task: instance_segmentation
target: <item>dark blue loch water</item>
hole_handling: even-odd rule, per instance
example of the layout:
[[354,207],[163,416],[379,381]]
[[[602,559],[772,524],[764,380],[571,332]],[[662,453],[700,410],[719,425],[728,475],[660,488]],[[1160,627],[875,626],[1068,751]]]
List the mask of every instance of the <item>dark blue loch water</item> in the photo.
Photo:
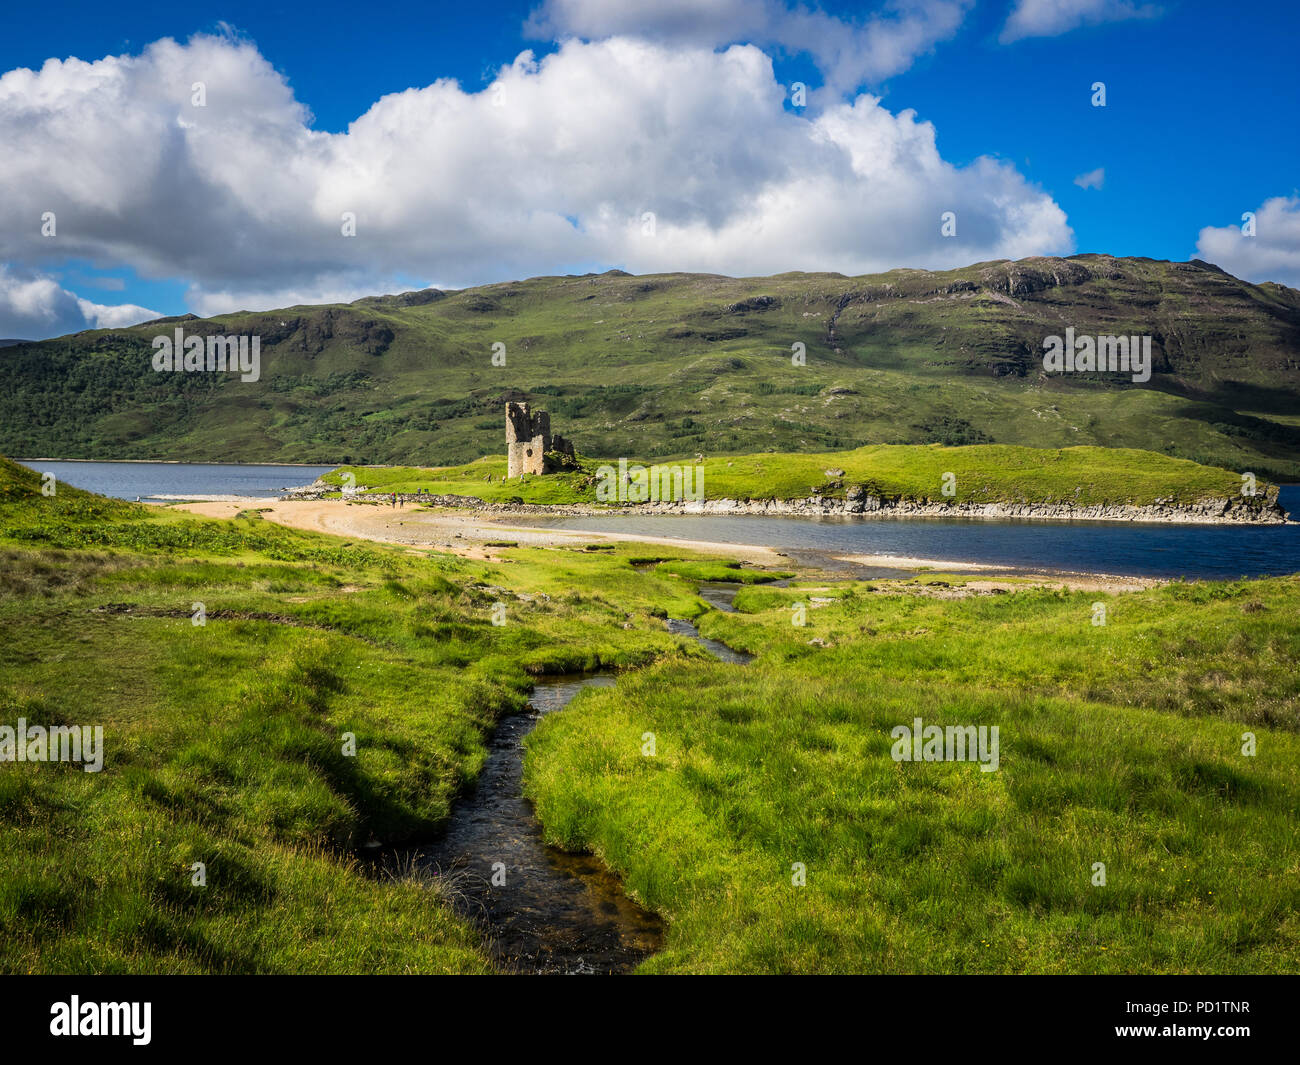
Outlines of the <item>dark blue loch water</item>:
[[[885,555],[978,563],[1020,568],[1195,579],[1217,579],[1300,573],[1300,523],[1274,526],[1179,525],[1025,520],[930,519],[780,518],[709,516],[673,516],[647,517],[612,515],[538,520],[531,525],[775,547],[797,553]],[[1300,516],[1300,485],[1283,487],[1279,502],[1293,517]]]
[[[1024,520],[797,518],[612,515],[534,520],[531,525],[766,546],[825,555],[867,554],[969,562],[1008,567],[1196,579],[1218,579],[1300,572],[1300,524],[1264,526],[1169,525]],[[334,467],[263,464],[219,464],[29,461],[29,468],[54,474],[62,482],[117,498],[169,500],[225,496],[267,497],[313,481]],[[1300,515],[1300,486],[1286,486],[1281,490],[1280,504],[1294,516]]]
[[238,464],[48,461],[33,461],[23,463],[36,471],[53,473],[59,482],[107,496],[127,499],[190,500],[213,496],[241,496],[260,497],[275,496],[290,488],[309,484],[334,467],[266,464]]

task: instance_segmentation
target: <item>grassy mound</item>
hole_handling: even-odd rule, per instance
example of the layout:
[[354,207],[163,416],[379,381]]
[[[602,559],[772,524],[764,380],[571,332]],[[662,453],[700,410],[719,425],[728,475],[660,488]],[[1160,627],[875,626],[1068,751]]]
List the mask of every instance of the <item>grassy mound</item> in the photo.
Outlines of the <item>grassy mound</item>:
[[[1241,474],[1140,450],[1087,447],[1041,449],[1004,445],[939,446],[871,445],[853,451],[818,454],[761,454],[706,459],[703,463],[704,496],[709,499],[795,499],[814,495],[841,499],[856,486],[887,499],[961,503],[1114,504],[1192,503],[1209,499],[1241,499]],[[600,465],[617,466],[617,460],[584,459],[582,472],[507,480],[505,459],[485,458],[463,466],[424,469],[409,467],[342,467],[326,475],[325,482],[342,486],[350,473],[358,486],[378,491],[416,492],[477,497],[491,502],[596,503]],[[1257,502],[1276,500],[1277,488],[1259,481]],[[944,495],[945,474],[953,474],[953,495]]]

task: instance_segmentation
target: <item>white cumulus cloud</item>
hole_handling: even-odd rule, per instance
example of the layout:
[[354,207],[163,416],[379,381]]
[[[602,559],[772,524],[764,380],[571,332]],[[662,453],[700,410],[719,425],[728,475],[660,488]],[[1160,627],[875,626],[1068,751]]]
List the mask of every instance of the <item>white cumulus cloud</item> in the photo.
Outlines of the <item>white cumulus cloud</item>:
[[573,36],[590,40],[618,36],[712,48],[741,42],[811,56],[831,89],[843,93],[908,70],[916,58],[956,33],[975,0],[896,0],[875,13],[855,19],[845,19],[803,6],[788,7],[782,0],[622,0],[547,0],[532,14],[526,27],[535,37],[552,40]]
[[1098,190],[1102,189],[1105,179],[1105,172],[1104,168],[1098,168],[1091,171],[1078,175],[1073,179],[1073,183],[1083,189],[1094,189]]
[[[250,42],[201,35],[184,44],[163,39],[136,56],[57,61],[0,76],[0,226],[3,260],[49,274],[71,259],[188,281],[190,307],[205,314],[274,307],[291,297],[354,297],[383,290],[397,277],[450,288],[598,263],[634,271],[691,270],[750,275],[797,269],[857,273],[900,266],[936,267],[1073,250],[1073,236],[1061,207],[1009,164],[984,157],[959,168],[940,157],[934,127],[910,111],[891,112],[872,94],[791,112],[767,54],[751,44],[717,49],[621,37],[567,41],[541,61],[525,51],[483,91],[467,92],[450,79],[380,98],[343,133],[319,133],[285,81]],[[57,237],[41,236],[39,220],[45,211],[57,216]],[[956,214],[956,237],[941,236],[941,214]],[[190,103],[196,81],[206,86],[206,107]],[[345,215],[355,216],[356,236],[344,236]]]
[[80,298],[48,276],[23,276],[0,265],[0,339],[41,339],[94,328],[118,328],[161,317],[158,312],[134,305],[102,305]]
[[1026,38],[1056,36],[1086,25],[1097,25],[1110,22],[1157,17],[1161,12],[1159,7],[1149,4],[1138,5],[1128,0],[1018,0],[1000,36],[1002,43],[1008,43]]
[[1241,224],[1203,228],[1198,235],[1197,256],[1218,266],[1238,277],[1254,282],[1272,281],[1300,289],[1300,196],[1271,198],[1254,211],[1254,235],[1242,231],[1250,224],[1245,218]]

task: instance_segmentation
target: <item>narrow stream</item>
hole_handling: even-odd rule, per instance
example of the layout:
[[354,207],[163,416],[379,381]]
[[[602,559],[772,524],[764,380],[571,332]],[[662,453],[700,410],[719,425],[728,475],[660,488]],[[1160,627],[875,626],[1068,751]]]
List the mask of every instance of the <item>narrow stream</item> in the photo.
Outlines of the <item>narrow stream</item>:
[[[677,619],[669,619],[667,623],[669,631],[679,635],[689,636],[697,641],[708,651],[721,661],[738,664],[748,664],[754,656],[733,649],[722,643],[702,636],[695,625],[688,621]],[[730,613],[734,612],[733,600],[738,590],[736,586],[710,582],[701,584],[698,589],[699,596],[716,609]]]
[[[530,802],[522,796],[523,741],[542,715],[562,710],[584,687],[613,687],[614,675],[605,673],[538,678],[526,711],[502,718],[492,736],[487,760],[472,793],[456,801],[443,837],[433,843],[388,853],[384,863],[406,875],[439,877],[458,912],[483,925],[495,964],[515,973],[607,974],[628,972],[662,945],[663,922],[624,895],[620,881],[593,856],[570,853],[545,844]],[[694,638],[721,661],[743,663],[753,658],[702,636],[691,622],[669,620],[669,631]],[[735,588],[712,584],[700,596],[719,609],[730,610]]]

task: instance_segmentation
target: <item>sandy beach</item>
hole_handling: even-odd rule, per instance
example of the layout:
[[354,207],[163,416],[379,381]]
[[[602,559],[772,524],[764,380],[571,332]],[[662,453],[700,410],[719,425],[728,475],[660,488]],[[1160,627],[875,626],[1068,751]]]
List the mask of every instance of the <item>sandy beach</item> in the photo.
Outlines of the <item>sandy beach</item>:
[[803,550],[793,554],[766,546],[571,529],[543,528],[516,524],[509,514],[484,515],[468,511],[407,509],[335,500],[282,500],[270,497],[195,501],[170,505],[204,517],[228,518],[250,508],[260,511],[265,519],[285,526],[339,536],[407,546],[416,550],[437,550],[479,560],[497,560],[501,545],[547,547],[619,542],[655,544],[729,557],[759,566],[824,572],[829,568],[841,577],[879,578],[888,570],[913,575],[927,571],[960,575],[967,590],[1008,591],[1027,582],[1051,587],[1108,592],[1137,590],[1163,583],[1159,579],[1099,574],[1041,572],[950,560],[871,554],[820,554]]
[[494,557],[493,543],[509,542],[513,545],[546,547],[617,541],[666,544],[697,551],[722,553],[757,565],[774,566],[782,564],[784,556],[774,548],[602,532],[540,528],[512,525],[509,515],[480,515],[472,512],[423,510],[337,501],[284,501],[275,498],[195,501],[172,505],[205,517],[229,518],[244,510],[258,509],[265,519],[287,526],[340,536],[450,552],[473,559]]

